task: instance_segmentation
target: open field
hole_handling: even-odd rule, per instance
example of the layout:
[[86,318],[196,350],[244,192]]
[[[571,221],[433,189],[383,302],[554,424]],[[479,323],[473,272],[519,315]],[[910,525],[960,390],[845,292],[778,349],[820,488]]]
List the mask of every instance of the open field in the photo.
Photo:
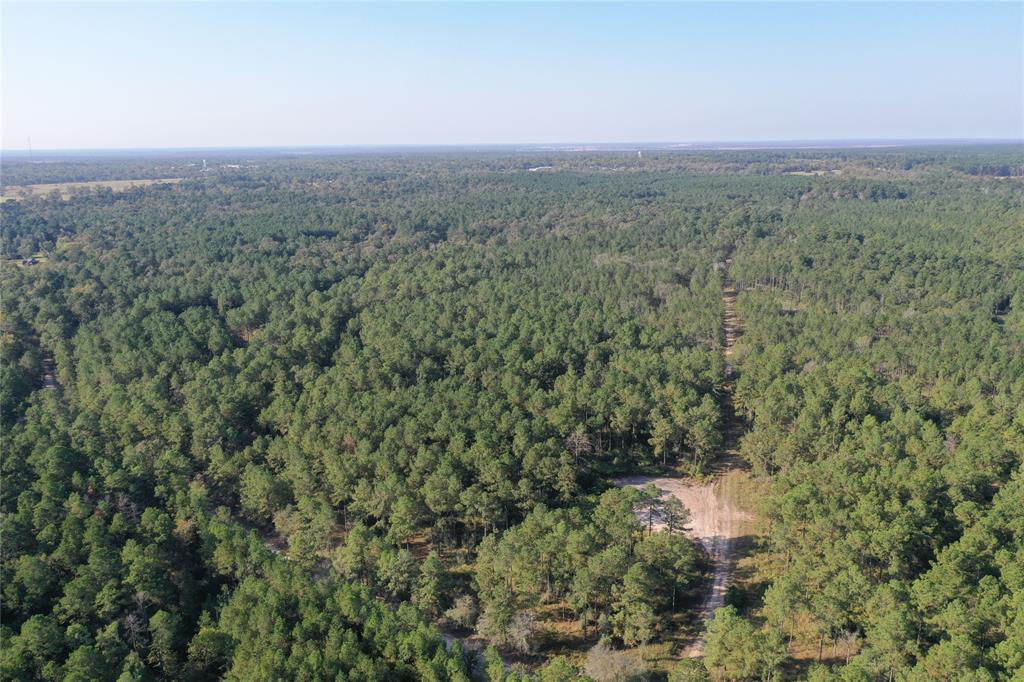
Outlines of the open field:
[[146,186],[156,184],[174,184],[180,182],[183,178],[173,178],[122,180],[106,180],[82,182],[51,183],[41,184],[4,186],[2,190],[2,200],[14,200],[28,196],[47,195],[54,191],[59,192],[62,199],[69,199],[73,192],[80,189],[108,188],[114,191],[122,191],[130,188]]

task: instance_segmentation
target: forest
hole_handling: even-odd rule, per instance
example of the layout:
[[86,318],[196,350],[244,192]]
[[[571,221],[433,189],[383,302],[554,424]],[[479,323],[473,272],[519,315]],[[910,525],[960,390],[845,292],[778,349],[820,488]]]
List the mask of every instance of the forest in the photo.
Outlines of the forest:
[[[1024,680],[1024,153],[1018,145],[873,149],[625,152],[462,151],[85,158],[48,163],[3,159],[4,186],[170,177],[175,183],[20,196],[1,202],[2,240],[0,360],[0,680],[486,680],[490,682],[768,680]],[[636,474],[713,482],[726,469],[736,475],[749,525],[722,606],[704,623],[700,606],[714,570],[712,557],[690,532],[692,509],[653,488],[620,484]],[[733,286],[742,335],[727,335],[725,288]]]

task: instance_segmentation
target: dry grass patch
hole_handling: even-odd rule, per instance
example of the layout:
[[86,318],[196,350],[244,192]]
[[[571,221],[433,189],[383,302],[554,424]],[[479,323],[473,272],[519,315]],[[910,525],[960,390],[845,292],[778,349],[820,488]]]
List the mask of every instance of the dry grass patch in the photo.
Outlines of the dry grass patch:
[[59,193],[61,199],[69,199],[76,191],[100,188],[108,188],[114,191],[122,191],[130,188],[147,186],[157,184],[176,184],[184,179],[178,178],[91,181],[7,186],[3,187],[2,196],[3,200],[14,200],[26,198],[33,196],[48,195],[55,191]]

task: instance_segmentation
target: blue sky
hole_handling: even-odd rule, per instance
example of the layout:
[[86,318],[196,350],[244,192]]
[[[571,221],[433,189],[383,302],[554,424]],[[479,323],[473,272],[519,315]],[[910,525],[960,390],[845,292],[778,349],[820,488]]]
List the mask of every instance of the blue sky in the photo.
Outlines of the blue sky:
[[20,4],[2,3],[2,147],[46,149],[158,147],[698,141],[895,138],[1018,138],[1024,136],[1024,16],[1021,3],[959,3],[405,4]]

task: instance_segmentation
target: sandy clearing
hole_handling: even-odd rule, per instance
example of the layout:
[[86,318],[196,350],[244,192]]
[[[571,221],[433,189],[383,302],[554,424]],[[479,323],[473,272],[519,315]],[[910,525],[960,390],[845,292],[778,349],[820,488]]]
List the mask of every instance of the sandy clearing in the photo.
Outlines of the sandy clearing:
[[[752,516],[738,507],[723,491],[723,478],[719,477],[712,481],[698,481],[694,479],[670,477],[632,476],[615,481],[618,485],[641,488],[653,483],[658,489],[662,497],[671,495],[680,501],[690,512],[691,520],[686,529],[687,535],[697,541],[708,555],[713,567],[712,579],[707,587],[698,615],[703,622],[709,620],[717,609],[723,606],[730,578],[736,559],[736,540],[744,533],[744,522],[752,520]],[[692,643],[683,654],[688,657],[699,656],[703,653],[703,639]],[[664,522],[655,521],[654,529],[664,528]]]

